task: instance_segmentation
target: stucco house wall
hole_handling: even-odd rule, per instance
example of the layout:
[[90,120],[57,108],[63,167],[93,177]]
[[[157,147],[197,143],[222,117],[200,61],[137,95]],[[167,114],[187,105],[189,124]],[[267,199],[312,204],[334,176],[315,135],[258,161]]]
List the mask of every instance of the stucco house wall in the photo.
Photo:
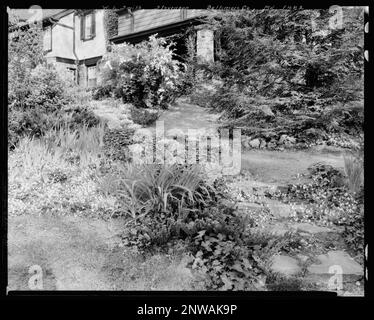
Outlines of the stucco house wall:
[[82,17],[75,12],[71,12],[60,18],[57,23],[52,26],[52,50],[45,53],[48,62],[55,63],[58,68],[72,71],[74,68],[74,78],[81,86],[87,86],[88,82],[87,74],[88,76],[87,68],[94,66],[97,62],[106,52],[106,44],[104,28],[104,9],[94,10],[95,16],[95,36],[91,39],[81,39],[81,21]]
[[[47,61],[57,64],[59,68],[66,70],[73,74],[73,78],[77,81],[80,86],[95,85],[95,79],[92,79],[92,74],[96,72],[96,81],[98,81],[98,71],[94,67],[106,52],[107,48],[107,38],[106,40],[104,21],[105,10],[101,9],[95,9],[95,37],[88,39],[81,39],[81,26],[82,12],[72,9],[61,9],[54,12],[44,18],[43,23],[46,29],[51,27],[51,50],[46,52]],[[207,10],[197,9],[177,9],[173,10],[157,9],[143,9],[137,10],[132,13],[122,9],[117,11],[118,17],[118,33],[109,40],[115,43],[120,43],[124,41],[132,43],[148,38],[150,34],[158,33],[162,36],[177,33],[184,28],[191,25],[196,25],[196,18],[207,14]],[[214,58],[214,41],[213,32],[208,30],[197,30],[196,45],[197,56],[204,61],[212,61]],[[92,12],[90,10],[85,10],[84,13]]]
[[75,16],[76,21],[75,26],[76,26],[75,31],[76,46],[76,50],[79,60],[90,59],[88,58],[98,57],[102,56],[106,51],[106,45],[104,27],[104,10],[95,10],[95,14],[96,34],[94,38],[89,40],[81,40],[80,35],[80,25],[81,27],[80,21],[81,17]]
[[[57,24],[52,27],[52,50],[45,55],[47,59],[58,57],[69,59],[75,59],[72,48],[73,48],[73,30],[70,29],[58,24]],[[58,23],[73,27],[73,13],[61,18]]]

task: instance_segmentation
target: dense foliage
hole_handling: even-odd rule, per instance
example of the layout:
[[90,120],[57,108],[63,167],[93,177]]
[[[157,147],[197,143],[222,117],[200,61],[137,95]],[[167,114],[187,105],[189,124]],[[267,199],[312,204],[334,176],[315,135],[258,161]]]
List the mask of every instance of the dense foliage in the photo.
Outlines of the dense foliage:
[[207,184],[201,170],[198,166],[177,165],[165,166],[154,164],[137,166],[131,165],[117,168],[117,174],[108,174],[102,178],[101,191],[109,195],[114,195],[119,203],[117,213],[131,217],[123,233],[123,244],[145,255],[154,253],[158,251],[167,252],[181,246],[190,258],[188,264],[202,279],[205,288],[217,290],[255,290],[262,280],[265,271],[264,256],[272,254],[290,245],[290,239],[277,237],[277,241],[273,242],[267,237],[254,235],[249,232],[247,219],[237,214],[234,204],[224,190],[222,183]]
[[87,95],[72,82],[66,70],[46,62],[43,57],[43,49],[41,36],[42,32],[41,26],[36,23],[20,27],[18,19],[10,14],[10,27],[12,31],[9,36],[8,59],[8,74],[9,78],[8,97],[9,123],[8,127],[9,133],[9,147],[13,147],[23,135],[40,136],[52,129],[63,125],[73,129],[86,125],[90,127],[98,125],[99,120],[91,110],[88,105]]
[[[112,92],[121,97],[124,102],[132,103],[139,108],[153,107],[160,108],[165,108],[179,95],[178,84],[182,67],[181,63],[173,59],[173,52],[170,48],[174,43],[167,43],[165,39],[151,36],[148,41],[144,41],[138,44],[133,45],[125,43],[117,45],[112,45],[111,51],[104,55],[102,65],[102,84],[98,87],[94,95],[98,97],[107,94],[106,91],[110,86]],[[102,94],[97,93],[99,90]]]
[[[344,227],[343,237],[349,249],[358,254],[363,254],[364,240],[364,229],[363,166],[362,159],[356,157],[355,164],[357,167],[356,171],[359,172],[359,176],[353,176],[343,172],[329,165],[318,163],[309,168],[309,175],[313,182],[305,184],[290,185],[284,190],[278,191],[267,196],[278,198],[285,202],[296,204],[303,204],[305,210],[295,212],[293,219],[299,222],[308,222],[312,221],[331,226],[332,224]],[[350,188],[353,183],[355,185],[355,189]]]
[[[278,139],[283,134],[291,135],[303,143],[320,140],[329,140],[329,134],[333,132],[355,136],[363,131],[363,37],[363,8],[349,9],[340,7],[335,10],[272,9],[229,11],[213,11],[206,21],[206,25],[215,31],[217,42],[216,63],[197,66],[206,73],[203,82],[212,77],[220,79],[221,82],[205,101],[205,105],[224,112],[224,117],[228,125],[242,128],[246,134],[257,138],[272,139],[266,134],[271,133]],[[312,134],[306,135],[302,132],[309,129],[317,129]]]
[[106,129],[103,139],[103,144],[104,152],[107,158],[116,161],[128,161],[130,158],[130,153],[128,149],[128,145],[131,144],[132,140],[133,130],[127,129]]

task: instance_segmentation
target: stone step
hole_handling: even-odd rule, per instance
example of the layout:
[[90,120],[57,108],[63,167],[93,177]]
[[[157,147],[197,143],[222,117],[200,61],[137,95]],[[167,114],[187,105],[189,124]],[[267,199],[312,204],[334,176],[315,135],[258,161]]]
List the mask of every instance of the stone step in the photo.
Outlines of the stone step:
[[327,275],[331,275],[337,272],[342,272],[343,276],[352,276],[357,278],[361,278],[364,274],[364,270],[362,266],[357,262],[347,253],[343,251],[340,250],[336,251],[330,251],[326,254],[322,254],[316,257],[318,262],[311,265],[307,268],[309,274],[314,275],[320,275],[322,276]]
[[331,232],[334,231],[326,227],[316,226],[318,225],[307,223],[293,223],[291,226],[292,229],[301,233],[311,234],[324,233]]
[[287,218],[291,217],[294,211],[293,207],[287,204],[285,204],[276,200],[268,199],[267,198],[266,203],[267,205],[270,210],[270,211],[275,217],[282,218]]
[[302,270],[299,262],[297,259],[290,257],[286,255],[276,255],[271,258],[271,267],[270,267],[273,272],[276,272],[286,276],[293,276],[299,274]]

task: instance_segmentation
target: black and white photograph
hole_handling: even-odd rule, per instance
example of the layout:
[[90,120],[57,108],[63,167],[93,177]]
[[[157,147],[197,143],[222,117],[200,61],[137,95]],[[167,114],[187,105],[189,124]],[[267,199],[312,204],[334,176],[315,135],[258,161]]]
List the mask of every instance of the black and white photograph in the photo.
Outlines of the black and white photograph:
[[[7,293],[48,291],[121,292],[315,292],[334,293],[338,297],[365,297],[367,244],[364,240],[364,70],[369,58],[364,39],[368,31],[368,7],[336,5],[316,9],[299,6],[254,8],[247,6],[209,6],[202,8],[156,6],[152,8],[122,5],[81,9],[52,9],[39,5],[3,8],[8,19],[7,78],[7,209],[5,213],[7,226]],[[205,313],[236,312],[230,308],[206,309]],[[144,307],[144,314],[172,312]]]

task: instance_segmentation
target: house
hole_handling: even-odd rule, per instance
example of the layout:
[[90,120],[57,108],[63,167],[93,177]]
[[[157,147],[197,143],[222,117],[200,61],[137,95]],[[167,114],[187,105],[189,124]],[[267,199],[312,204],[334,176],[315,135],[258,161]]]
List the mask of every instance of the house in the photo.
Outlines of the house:
[[[132,11],[128,9],[111,10],[99,9],[42,9],[39,19],[43,21],[43,46],[47,61],[66,69],[71,73],[72,79],[80,85],[86,87],[94,87],[98,82],[98,63],[107,50],[109,43],[120,43],[125,42],[136,43],[146,39],[151,35],[156,33],[160,36],[168,36],[179,32],[190,26],[195,26],[201,23],[198,18],[206,14],[207,10],[193,9],[140,9]],[[196,48],[197,56],[204,60],[209,61],[214,59],[214,39],[212,31],[206,29],[196,30]],[[13,11],[19,16],[21,21],[27,22],[33,12],[27,9],[14,9]],[[109,11],[115,14],[110,16],[116,20],[111,29],[106,26]],[[185,52],[184,44],[180,40],[175,51],[180,54]]]
[[[156,33],[160,36],[170,36],[179,33],[189,27],[201,24],[199,18],[207,14],[207,10],[201,9],[140,9],[132,11],[125,8],[117,11],[118,19],[118,27],[117,34],[109,39],[114,43],[120,43],[125,41],[131,43],[136,43],[146,39],[151,35]],[[195,49],[198,56],[205,60],[214,60],[214,39],[212,30],[200,29],[196,31],[196,38]],[[176,53],[180,55],[186,53],[185,43],[184,40],[176,38],[175,41],[177,42]]]

